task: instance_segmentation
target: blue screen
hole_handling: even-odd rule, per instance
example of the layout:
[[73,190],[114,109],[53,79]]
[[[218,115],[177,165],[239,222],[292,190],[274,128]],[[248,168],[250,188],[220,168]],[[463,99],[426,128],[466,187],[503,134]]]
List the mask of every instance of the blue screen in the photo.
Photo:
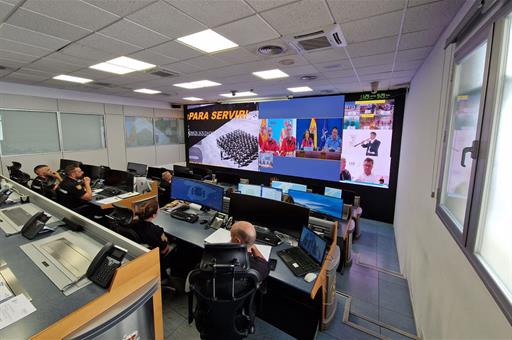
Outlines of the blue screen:
[[306,192],[307,191],[307,187],[306,185],[288,182],[278,181],[272,181],[271,186],[271,187],[275,188],[280,189],[284,192],[282,193],[288,193],[288,190],[292,189],[293,190],[302,191]]
[[215,185],[194,180],[177,177],[174,177],[172,181],[171,190],[171,198],[199,204],[217,211],[222,211],[224,190],[222,187]]
[[274,200],[281,201],[282,199],[282,190],[280,189],[268,187],[262,187],[261,196],[261,197]]
[[342,215],[343,205],[343,200],[336,198],[307,192],[303,192],[290,189],[288,193],[293,199],[295,204],[299,204],[308,207],[310,210],[333,217],[337,219],[341,219]]
[[321,238],[320,236],[315,233],[308,227],[303,227],[303,229],[300,237],[299,246],[309,255],[319,263],[322,262],[325,254],[326,246],[326,241]]
[[328,187],[325,187],[324,191],[324,195],[327,196],[338,198],[342,199],[342,190],[340,189]]
[[256,185],[246,184],[240,183],[238,186],[238,190],[241,194],[254,196],[259,197],[261,196],[261,187],[260,185]]

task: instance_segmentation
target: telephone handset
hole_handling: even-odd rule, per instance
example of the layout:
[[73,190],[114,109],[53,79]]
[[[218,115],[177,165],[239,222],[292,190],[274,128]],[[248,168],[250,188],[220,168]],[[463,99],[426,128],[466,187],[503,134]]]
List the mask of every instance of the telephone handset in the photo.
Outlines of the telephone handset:
[[34,238],[44,227],[46,223],[50,218],[50,216],[46,215],[42,210],[32,216],[23,226],[21,230],[21,234],[25,237],[30,240]]
[[98,253],[90,264],[86,273],[86,277],[103,288],[107,288],[110,284],[116,270],[116,269],[120,267],[123,259],[127,252],[126,250],[108,242]]
[[232,218],[227,216],[229,215],[223,213],[217,212],[212,218],[209,222],[208,226],[214,229],[218,229],[222,227],[229,228],[232,222]]
[[8,189],[3,189],[5,190],[0,191],[0,204],[4,203],[9,197],[12,193],[12,190]]

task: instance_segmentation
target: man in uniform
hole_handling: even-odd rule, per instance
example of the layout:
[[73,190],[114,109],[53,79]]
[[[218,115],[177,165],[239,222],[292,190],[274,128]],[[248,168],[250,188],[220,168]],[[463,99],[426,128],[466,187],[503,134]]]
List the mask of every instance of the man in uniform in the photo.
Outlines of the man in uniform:
[[34,172],[37,176],[32,182],[31,189],[48,198],[55,200],[56,198],[56,190],[62,180],[61,175],[51,169],[48,165],[38,165],[34,168]]
[[71,209],[75,209],[83,205],[87,202],[92,200],[92,192],[90,184],[90,177],[82,177],[84,173],[80,168],[78,164],[70,164],[64,169],[66,177],[60,184],[57,190],[58,198],[59,203]]

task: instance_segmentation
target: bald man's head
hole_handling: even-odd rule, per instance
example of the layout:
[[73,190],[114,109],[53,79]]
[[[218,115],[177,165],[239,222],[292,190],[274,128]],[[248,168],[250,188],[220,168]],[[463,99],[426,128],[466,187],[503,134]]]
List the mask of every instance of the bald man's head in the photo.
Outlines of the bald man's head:
[[245,244],[249,247],[253,245],[256,239],[256,232],[254,227],[251,223],[244,221],[240,221],[233,224],[231,228],[231,243]]

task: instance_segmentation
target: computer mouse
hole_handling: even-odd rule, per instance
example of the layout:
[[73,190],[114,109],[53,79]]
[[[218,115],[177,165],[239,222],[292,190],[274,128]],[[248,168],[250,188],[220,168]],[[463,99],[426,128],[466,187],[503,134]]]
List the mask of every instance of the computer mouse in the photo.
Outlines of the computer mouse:
[[317,274],[315,273],[307,273],[304,278],[305,281],[309,283],[310,282],[311,282],[317,278]]

